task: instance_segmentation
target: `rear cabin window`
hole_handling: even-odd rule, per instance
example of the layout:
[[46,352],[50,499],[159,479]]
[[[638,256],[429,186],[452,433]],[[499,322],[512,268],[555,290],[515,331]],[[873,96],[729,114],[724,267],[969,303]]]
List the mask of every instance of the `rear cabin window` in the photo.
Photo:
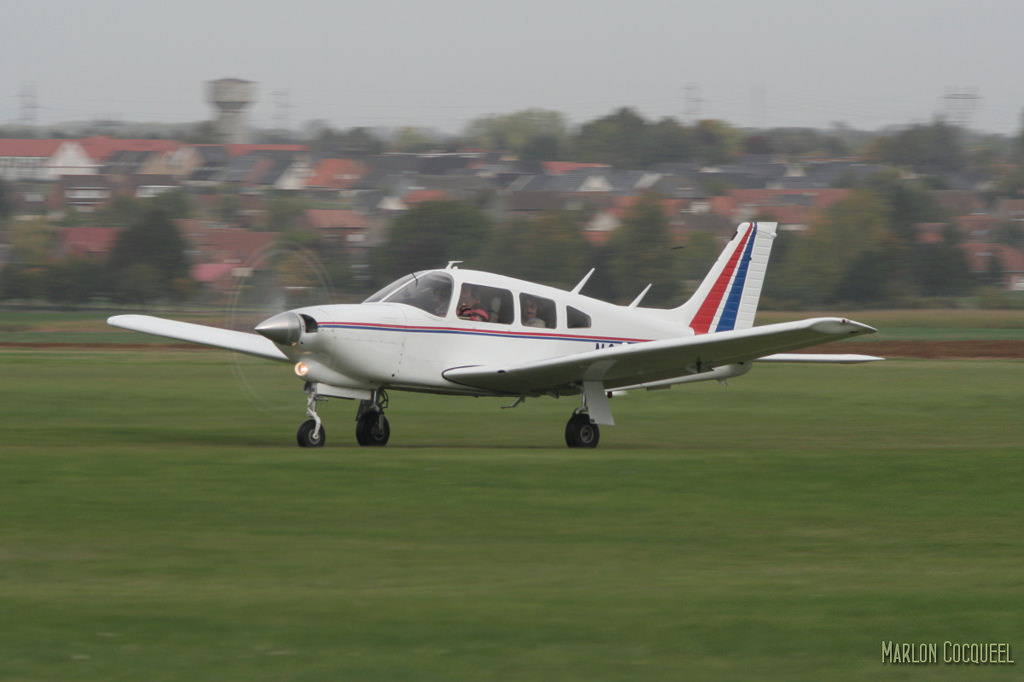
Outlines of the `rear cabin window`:
[[458,317],[462,319],[502,324],[511,324],[515,317],[515,313],[512,294],[509,290],[467,283],[461,289],[457,310]]
[[541,328],[553,328],[557,325],[555,301],[523,292],[520,297],[521,322],[523,326]]
[[567,309],[567,324],[568,328],[587,328],[591,327],[591,319],[589,315],[575,308],[568,306]]

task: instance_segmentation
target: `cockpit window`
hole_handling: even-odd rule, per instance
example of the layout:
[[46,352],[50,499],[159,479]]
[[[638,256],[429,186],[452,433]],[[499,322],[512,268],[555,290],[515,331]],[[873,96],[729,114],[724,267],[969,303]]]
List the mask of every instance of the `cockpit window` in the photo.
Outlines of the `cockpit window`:
[[392,282],[365,299],[362,303],[380,302],[389,295],[409,282],[413,280],[414,275],[410,274]]
[[513,301],[512,293],[505,289],[467,283],[462,287],[457,308],[457,314],[459,318],[463,319],[501,324],[511,324],[514,318]]
[[446,315],[450,307],[453,287],[453,281],[450,275],[442,272],[433,271],[422,274],[411,275],[402,283],[398,283],[390,291],[382,290],[383,294],[382,298],[376,298],[381,292],[371,297],[367,302],[373,302],[378,299],[391,303],[402,303],[413,306],[432,314],[442,317]]

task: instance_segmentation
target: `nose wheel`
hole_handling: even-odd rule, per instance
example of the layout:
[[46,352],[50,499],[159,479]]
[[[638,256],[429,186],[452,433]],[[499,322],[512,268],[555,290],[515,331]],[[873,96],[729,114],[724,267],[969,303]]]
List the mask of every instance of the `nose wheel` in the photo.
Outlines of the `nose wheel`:
[[565,439],[568,446],[572,448],[595,448],[598,444],[600,436],[599,426],[590,419],[590,415],[586,412],[576,411],[567,422],[565,433]]
[[306,413],[310,418],[301,424],[297,432],[297,442],[300,447],[322,447],[325,442],[325,431],[320,418],[316,410],[316,403],[324,398],[319,397],[311,385],[307,384],[305,389],[307,397]]

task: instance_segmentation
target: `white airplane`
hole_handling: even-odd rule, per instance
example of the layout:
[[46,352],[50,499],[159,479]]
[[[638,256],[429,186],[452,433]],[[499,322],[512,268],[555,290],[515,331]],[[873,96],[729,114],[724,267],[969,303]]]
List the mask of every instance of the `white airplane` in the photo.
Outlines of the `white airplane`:
[[640,307],[649,286],[625,307],[580,294],[593,269],[570,292],[492,273],[459,268],[456,261],[444,268],[408,274],[359,303],[312,306],[281,312],[256,325],[254,334],[141,315],[117,315],[107,320],[113,326],[290,363],[305,387],[307,420],[298,428],[297,441],[303,447],[323,446],[326,436],[316,403],[327,398],[357,399],[356,436],[359,445],[386,445],[391,429],[385,414],[389,390],[472,396],[498,396],[515,399],[513,407],[529,397],[579,395],[581,400],[565,427],[565,440],[569,447],[596,447],[600,425],[614,425],[608,397],[632,389],[657,389],[694,381],[725,380],[749,372],[753,361],[853,363],[883,359],[859,354],[793,354],[788,351],[877,331],[872,327],[847,319],[826,317],[754,327],[753,322],[776,229],[776,223],[742,223],[692,297],[673,310]]

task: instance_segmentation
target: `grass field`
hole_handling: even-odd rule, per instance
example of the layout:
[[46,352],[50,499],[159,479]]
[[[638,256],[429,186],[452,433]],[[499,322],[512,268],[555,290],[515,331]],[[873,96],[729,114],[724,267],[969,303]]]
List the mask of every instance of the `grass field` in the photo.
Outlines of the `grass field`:
[[1024,564],[1020,411],[1024,363],[1009,361],[893,361],[853,367],[760,366],[728,387],[702,384],[617,398],[612,403],[619,426],[605,429],[597,451],[571,451],[562,446],[562,429],[574,401],[536,400],[504,412],[500,401],[392,395],[392,444],[380,450],[354,446],[353,403],[332,400],[320,409],[328,428],[327,448],[305,451],[292,445],[304,398],[288,368],[213,351],[0,350],[0,680],[333,680],[1018,679],[1019,666],[884,666],[880,642],[1009,642],[1024,659]]

